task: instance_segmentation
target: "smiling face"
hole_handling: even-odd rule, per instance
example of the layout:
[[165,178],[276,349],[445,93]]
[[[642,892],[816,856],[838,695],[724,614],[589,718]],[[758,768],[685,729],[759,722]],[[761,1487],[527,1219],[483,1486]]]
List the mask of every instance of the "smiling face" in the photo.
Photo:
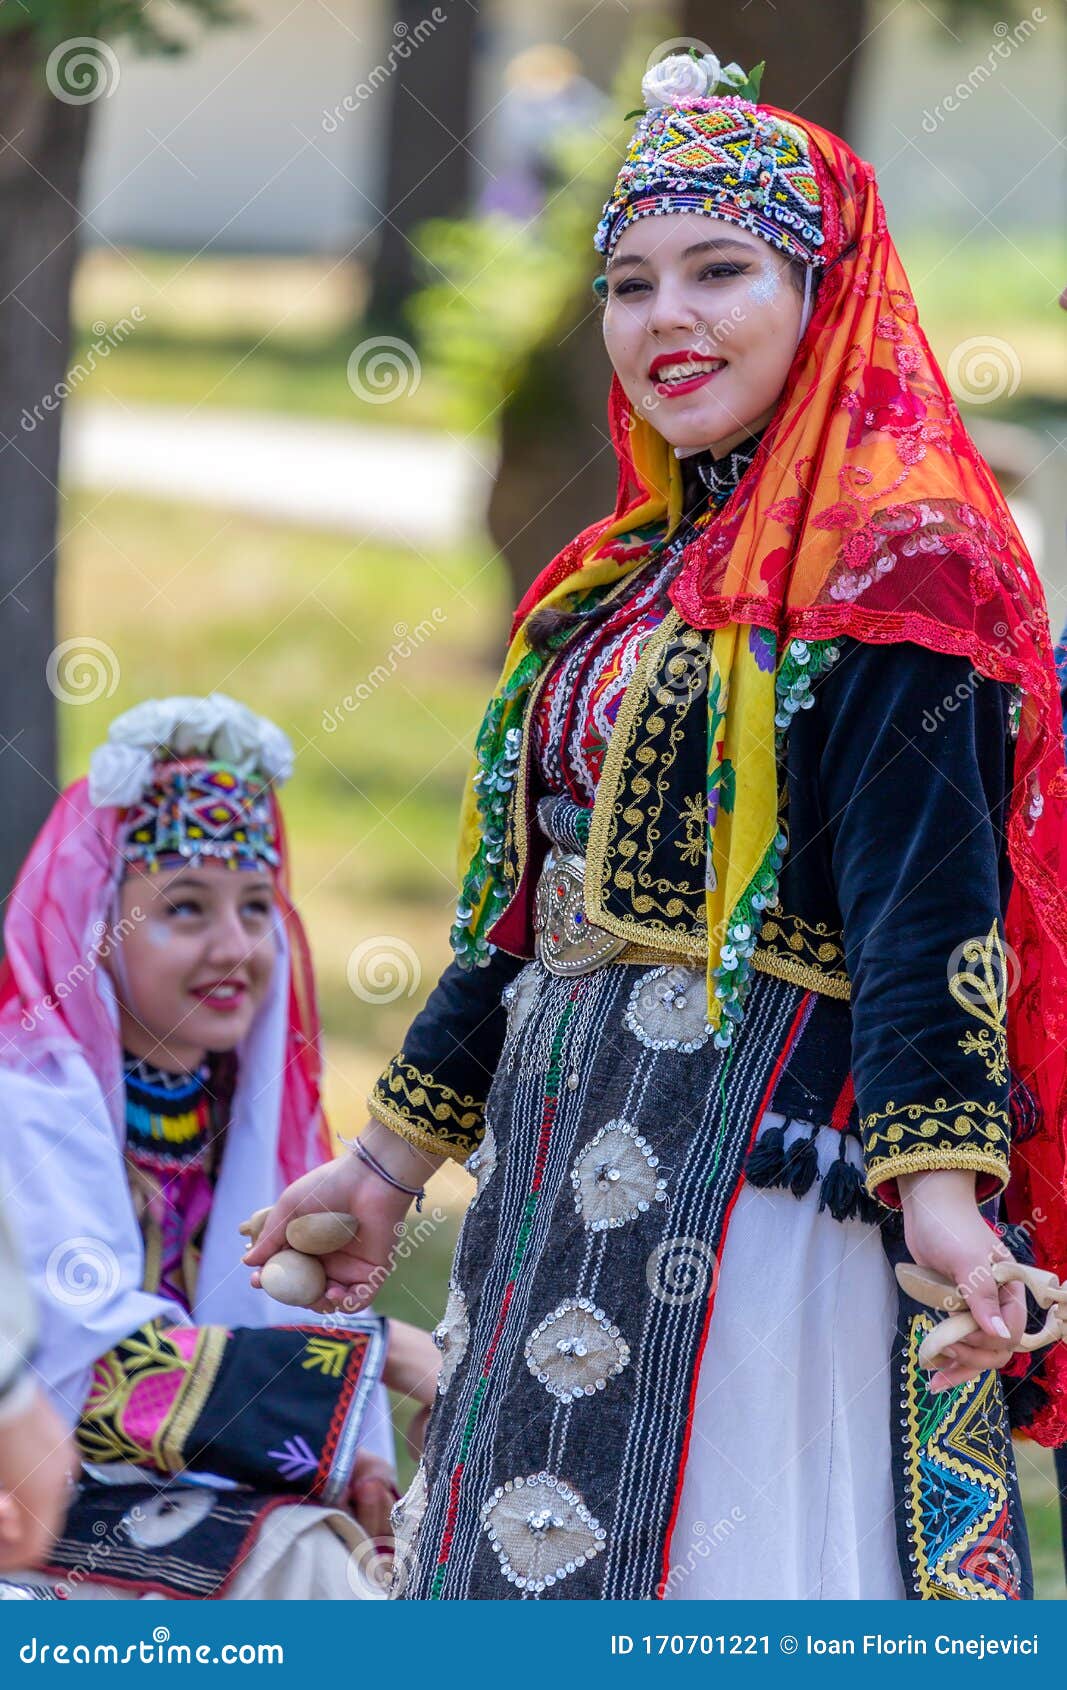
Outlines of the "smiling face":
[[767,423],[781,395],[800,335],[804,299],[786,256],[751,232],[691,211],[635,221],[620,237],[606,268],[608,288],[603,327],[608,354],[629,401],[673,447],[712,448],[719,457]]
[[119,914],[123,924],[107,965],[119,998],[122,1040],[127,1051],[170,1069],[193,1070],[207,1053],[233,1049],[246,1034],[268,991],[276,955],[274,928],[275,890],[270,875],[258,869],[236,870],[215,864],[128,875],[120,889]]

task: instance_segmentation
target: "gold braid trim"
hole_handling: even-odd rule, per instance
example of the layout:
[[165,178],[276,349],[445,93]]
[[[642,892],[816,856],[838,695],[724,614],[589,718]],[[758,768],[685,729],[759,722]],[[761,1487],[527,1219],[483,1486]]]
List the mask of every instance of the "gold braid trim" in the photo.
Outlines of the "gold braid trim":
[[849,979],[822,972],[816,965],[802,962],[790,956],[761,949],[758,945],[751,959],[753,968],[773,977],[785,980],[806,990],[810,990],[835,999],[849,1001],[851,994],[851,985]]
[[998,1190],[1003,1190],[1009,1179],[1010,1128],[1006,1112],[998,1102],[969,1100],[956,1102],[937,1097],[932,1103],[886,1104],[884,1109],[865,1116],[861,1123],[867,1190],[877,1197],[876,1187],[903,1175],[941,1169],[963,1169],[988,1173],[998,1181]]
[[187,1438],[203,1409],[215,1381],[228,1340],[228,1333],[225,1327],[208,1326],[201,1328],[191,1361],[172,1408],[153,1439],[153,1455],[160,1470],[178,1473],[185,1467],[184,1451]]
[[372,1116],[424,1151],[463,1162],[483,1136],[485,1100],[459,1094],[430,1074],[424,1073],[405,1060],[402,1050],[381,1075],[368,1099],[368,1107]]
[[757,949],[752,958],[753,966],[768,974],[845,1001],[851,998],[851,983],[845,969],[842,935],[822,921],[813,925],[794,915],[783,913],[780,907],[765,916],[758,938]]

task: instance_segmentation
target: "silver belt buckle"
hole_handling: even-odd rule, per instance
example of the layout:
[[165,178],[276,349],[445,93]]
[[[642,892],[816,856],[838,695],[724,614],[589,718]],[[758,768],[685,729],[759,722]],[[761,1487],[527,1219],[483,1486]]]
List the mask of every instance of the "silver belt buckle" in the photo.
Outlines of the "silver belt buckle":
[[614,936],[587,919],[584,909],[583,895],[585,857],[553,846],[549,850],[536,888],[534,915],[537,956],[548,972],[558,976],[572,976],[584,974],[611,960],[626,948],[627,939]]

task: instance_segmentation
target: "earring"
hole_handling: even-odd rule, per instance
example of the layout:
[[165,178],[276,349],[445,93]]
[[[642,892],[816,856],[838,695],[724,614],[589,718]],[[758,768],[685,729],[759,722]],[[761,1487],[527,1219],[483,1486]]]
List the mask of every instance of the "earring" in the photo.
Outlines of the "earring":
[[592,290],[596,296],[600,301],[604,301],[608,295],[609,287],[607,279],[605,275],[597,275],[592,282]]

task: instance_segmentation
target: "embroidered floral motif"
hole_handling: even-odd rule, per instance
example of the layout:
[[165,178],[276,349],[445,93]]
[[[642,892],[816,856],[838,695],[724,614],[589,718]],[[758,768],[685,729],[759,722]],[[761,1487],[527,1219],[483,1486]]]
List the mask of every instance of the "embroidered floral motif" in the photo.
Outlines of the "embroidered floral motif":
[[449,1286],[449,1293],[442,1321],[433,1329],[432,1339],[442,1353],[442,1359],[437,1385],[438,1392],[443,1395],[452,1381],[466,1354],[470,1338],[470,1325],[466,1300],[460,1288],[453,1283]]
[[676,842],[676,847],[688,867],[699,868],[704,857],[707,802],[706,798],[693,794],[684,796],[679,819],[684,829],[684,839]]
[[482,1522],[505,1577],[518,1588],[540,1593],[577,1570],[606,1546],[607,1533],[584,1504],[579,1493],[555,1475],[545,1472],[517,1478],[497,1487],[482,1508]]
[[949,978],[949,993],[963,1009],[983,1024],[980,1033],[969,1031],[957,1043],[962,1052],[979,1054],[984,1059],[991,1084],[999,1087],[1007,1082],[1007,963],[996,920],[985,939],[971,938],[960,948],[962,961],[973,966],[959,969]]
[[639,977],[631,991],[624,1018],[626,1026],[645,1048],[658,1051],[669,1049],[690,1053],[703,1047],[713,1030],[706,1018],[707,999],[703,971],[665,965],[653,969]]
[[591,1232],[620,1227],[648,1211],[652,1204],[666,1201],[666,1180],[658,1172],[659,1162],[648,1143],[630,1123],[614,1119],[601,1127],[577,1157],[571,1173],[576,1210]]
[[79,1448],[86,1459],[98,1462],[120,1461],[156,1467],[164,1471],[179,1471],[184,1463],[184,1440],[213,1384],[226,1343],[225,1328],[164,1327],[150,1322],[115,1346],[95,1364],[88,1398],[76,1433]]
[[534,1328],[527,1338],[524,1353],[530,1370],[549,1392],[563,1401],[594,1395],[627,1366],[630,1356],[629,1346],[601,1308],[586,1298],[570,1297],[565,1299]]

